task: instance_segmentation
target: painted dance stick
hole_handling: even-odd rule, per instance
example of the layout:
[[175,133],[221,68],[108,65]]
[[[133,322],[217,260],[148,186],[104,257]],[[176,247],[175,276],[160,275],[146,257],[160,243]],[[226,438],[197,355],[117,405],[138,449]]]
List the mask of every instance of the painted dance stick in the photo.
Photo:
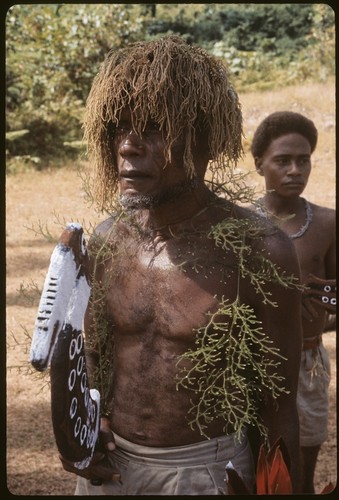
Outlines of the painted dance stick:
[[76,223],[70,223],[63,232],[52,254],[39,306],[31,348],[30,357],[31,364],[39,371],[44,371],[50,364],[52,422],[56,443],[62,457],[72,462],[76,468],[83,469],[89,465],[93,454],[99,431],[100,393],[95,389],[89,389],[85,353],[84,339],[82,331],[83,321],[91,290],[87,276],[88,258],[85,239],[81,225]]

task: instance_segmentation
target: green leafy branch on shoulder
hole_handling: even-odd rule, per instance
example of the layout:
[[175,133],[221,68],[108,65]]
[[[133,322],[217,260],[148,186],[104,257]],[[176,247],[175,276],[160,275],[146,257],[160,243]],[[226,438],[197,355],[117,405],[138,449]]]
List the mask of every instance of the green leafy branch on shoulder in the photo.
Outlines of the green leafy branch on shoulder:
[[253,220],[248,218],[241,219],[233,218],[227,218],[212,227],[208,237],[214,239],[216,246],[221,248],[226,251],[231,251],[237,256],[239,273],[239,277],[248,278],[255,289],[262,296],[263,304],[277,305],[271,298],[272,293],[264,288],[265,283],[277,283],[284,287],[295,287],[300,288],[296,277],[288,275],[284,272],[261,252],[253,250],[253,241],[269,235],[272,229],[266,222],[258,219]]

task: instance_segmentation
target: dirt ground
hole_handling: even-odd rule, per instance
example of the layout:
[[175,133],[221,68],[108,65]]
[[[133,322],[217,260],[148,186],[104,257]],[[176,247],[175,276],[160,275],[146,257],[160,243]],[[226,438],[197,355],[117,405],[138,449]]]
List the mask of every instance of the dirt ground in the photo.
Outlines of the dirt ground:
[[[39,298],[36,284],[41,290],[54,244],[42,236],[39,227],[45,232],[47,227],[57,239],[66,222],[77,221],[88,227],[89,223],[96,223],[100,218],[86,202],[81,180],[73,167],[66,167],[52,172],[29,172],[8,176],[6,190],[6,276],[7,308],[6,313],[7,337],[7,488],[14,495],[51,495],[68,496],[74,493],[75,475],[64,472],[59,461],[51,426],[50,395],[47,381],[29,371],[28,354]],[[315,121],[319,131],[319,143],[313,159],[313,170],[305,195],[312,202],[335,208],[335,123],[334,82],[326,84],[292,87],[280,91],[240,95],[244,113],[245,135],[244,144],[247,151],[255,128],[265,115],[275,110],[290,109],[304,113]],[[318,494],[329,481],[336,483],[337,473],[336,406],[336,331],[324,334],[324,344],[328,349],[331,361],[331,369],[329,438],[322,447],[317,466],[315,485]],[[251,158],[247,154],[239,166],[248,170],[253,170]],[[250,173],[250,182],[259,185],[263,180]]]

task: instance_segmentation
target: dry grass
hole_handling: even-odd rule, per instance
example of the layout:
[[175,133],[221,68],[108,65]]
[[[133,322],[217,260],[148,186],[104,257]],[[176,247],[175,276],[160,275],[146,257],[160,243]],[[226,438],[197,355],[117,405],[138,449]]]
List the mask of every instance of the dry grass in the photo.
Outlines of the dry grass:
[[[39,296],[31,283],[42,285],[54,245],[29,229],[32,225],[37,229],[39,220],[43,226],[47,225],[56,237],[60,235],[63,222],[74,220],[96,223],[97,215],[86,205],[81,182],[74,169],[67,167],[53,172],[29,172],[7,178],[7,212],[6,216],[7,234],[7,366],[28,366],[27,347],[30,343],[25,331],[32,334]],[[7,382],[7,486],[13,495],[73,495],[75,477],[63,471],[59,460],[52,433],[50,411],[50,398],[48,386],[42,389],[42,382],[20,370],[14,368],[8,371]],[[335,109],[334,82],[328,84],[293,87],[274,92],[244,94],[240,96],[244,112],[246,140],[244,145],[247,149],[256,126],[267,114],[276,110],[290,109],[302,112],[314,120],[319,131],[319,144],[314,156],[314,167],[305,195],[313,202],[335,208]],[[332,367],[329,438],[322,448],[316,471],[316,487],[318,493],[329,480],[336,482],[336,404],[335,382],[336,378],[335,331],[325,335],[325,344],[329,349]],[[253,170],[252,158],[247,153],[241,166],[249,171]],[[251,181],[261,187],[262,179],[254,173],[250,175]],[[26,297],[18,292],[22,283],[26,289]],[[63,219],[56,223],[54,212]]]

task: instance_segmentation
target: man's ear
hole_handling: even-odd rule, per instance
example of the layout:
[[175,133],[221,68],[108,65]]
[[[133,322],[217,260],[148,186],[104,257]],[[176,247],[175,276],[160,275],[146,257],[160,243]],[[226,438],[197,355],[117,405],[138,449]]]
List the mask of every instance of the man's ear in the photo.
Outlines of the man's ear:
[[262,167],[262,161],[260,157],[255,157],[254,160],[255,166],[258,174],[262,176],[264,176],[264,173]]

